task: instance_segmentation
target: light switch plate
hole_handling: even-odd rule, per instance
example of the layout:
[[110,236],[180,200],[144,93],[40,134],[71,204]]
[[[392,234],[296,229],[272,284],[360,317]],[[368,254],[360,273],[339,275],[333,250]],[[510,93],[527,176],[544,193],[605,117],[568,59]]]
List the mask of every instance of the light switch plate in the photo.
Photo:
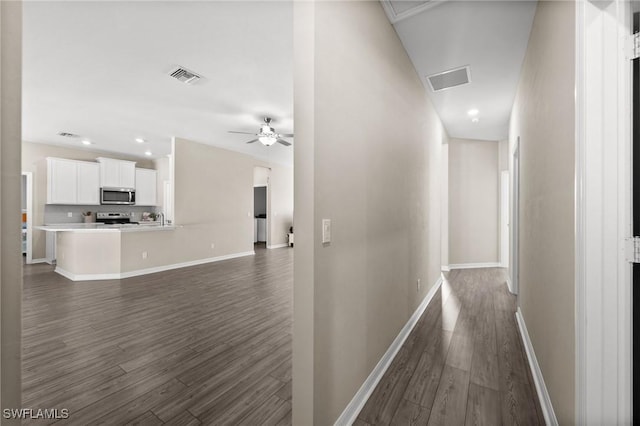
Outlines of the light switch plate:
[[329,219],[323,219],[322,222],[322,242],[323,244],[332,242],[331,241],[331,220]]

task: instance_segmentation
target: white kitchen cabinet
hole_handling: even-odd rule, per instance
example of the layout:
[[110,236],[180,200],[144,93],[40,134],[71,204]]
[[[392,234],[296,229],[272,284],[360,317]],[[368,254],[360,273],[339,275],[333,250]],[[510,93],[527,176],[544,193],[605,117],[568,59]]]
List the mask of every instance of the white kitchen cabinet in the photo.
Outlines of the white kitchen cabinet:
[[47,158],[47,204],[92,205],[96,205],[100,204],[99,193],[99,168],[97,163],[55,158]]
[[77,204],[86,205],[96,205],[100,204],[100,186],[99,165],[96,163],[77,161]]
[[53,158],[47,158],[47,204],[77,204],[77,161]]
[[135,183],[136,173],[135,162],[99,157],[97,160],[100,166],[100,186],[110,188],[135,188]]
[[136,205],[143,206],[156,206],[157,173],[156,170],[137,168],[136,167],[135,172]]

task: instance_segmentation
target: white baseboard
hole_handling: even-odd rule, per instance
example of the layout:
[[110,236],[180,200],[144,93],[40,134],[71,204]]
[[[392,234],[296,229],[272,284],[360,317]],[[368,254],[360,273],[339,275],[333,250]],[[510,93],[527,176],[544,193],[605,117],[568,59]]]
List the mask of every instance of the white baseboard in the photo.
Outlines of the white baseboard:
[[519,328],[522,341],[527,357],[542,410],[546,425],[551,426],[557,426],[558,422],[544,381],[543,376],[536,357],[520,308],[518,308],[516,314],[516,318]]
[[441,275],[397,336],[349,403],[334,424],[334,426],[351,426],[355,421],[357,416],[383,376],[419,319],[422,315],[435,294],[442,284],[443,278]]
[[476,263],[454,264],[450,264],[449,267],[451,270],[456,269],[467,269],[486,268],[490,268],[501,267],[500,263],[496,262],[488,262],[486,263]]
[[249,251],[245,252],[237,253],[215,257],[167,265],[119,273],[97,274],[75,274],[56,266],[55,272],[60,274],[73,281],[85,281],[102,280],[121,279],[165,271],[215,262],[247,256],[251,255],[255,255],[255,251]]
[[442,265],[441,267],[441,271],[444,272],[450,272],[451,269],[449,265]]
[[47,263],[47,259],[45,258],[40,258],[36,259],[32,259],[31,263],[29,264],[46,263]]
[[507,276],[506,281],[508,288],[511,294],[516,294],[514,290],[512,282],[509,276]]
[[275,249],[279,248],[288,247],[288,244],[286,243],[281,243],[283,244],[278,244],[267,246],[268,249]]

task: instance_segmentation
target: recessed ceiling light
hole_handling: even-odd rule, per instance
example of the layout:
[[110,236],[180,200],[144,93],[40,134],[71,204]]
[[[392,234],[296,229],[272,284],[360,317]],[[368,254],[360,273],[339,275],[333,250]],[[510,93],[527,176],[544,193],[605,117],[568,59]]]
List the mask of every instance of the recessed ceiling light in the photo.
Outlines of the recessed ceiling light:
[[474,124],[475,123],[479,122],[479,118],[476,117],[471,120]]
[[92,143],[91,141],[87,140],[82,140],[82,144],[85,145],[91,145]]
[[141,144],[147,142],[144,139],[140,138],[136,138],[135,140],[136,142]]
[[467,113],[468,115],[473,117],[474,116],[478,115],[479,111],[480,110],[473,108],[475,109],[470,109]]
[[152,154],[152,152],[150,151],[145,151],[145,152],[144,154],[148,156],[151,156]]

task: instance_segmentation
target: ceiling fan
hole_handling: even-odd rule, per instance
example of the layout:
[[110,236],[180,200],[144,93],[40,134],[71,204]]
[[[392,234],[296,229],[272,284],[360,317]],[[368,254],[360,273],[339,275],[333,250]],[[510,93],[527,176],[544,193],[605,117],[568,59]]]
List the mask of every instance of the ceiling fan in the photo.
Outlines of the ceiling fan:
[[264,117],[264,124],[261,125],[258,133],[245,132],[239,131],[229,131],[229,133],[244,134],[253,135],[258,137],[245,143],[251,144],[258,141],[266,146],[270,146],[277,142],[281,144],[289,147],[291,143],[281,138],[284,137],[293,137],[295,134],[282,134],[276,133],[274,129],[271,125],[272,118],[268,117]]

